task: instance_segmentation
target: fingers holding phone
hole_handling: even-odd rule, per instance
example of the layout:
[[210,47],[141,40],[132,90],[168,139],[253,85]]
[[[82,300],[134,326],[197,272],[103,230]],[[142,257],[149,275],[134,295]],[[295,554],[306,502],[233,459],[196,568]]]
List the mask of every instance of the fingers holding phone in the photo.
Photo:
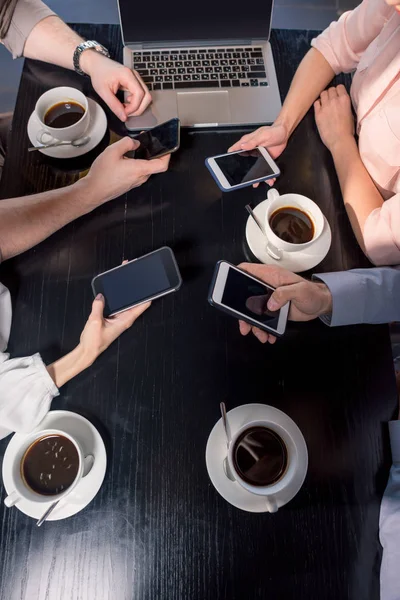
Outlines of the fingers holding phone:
[[276,178],[280,174],[280,170],[265,148],[258,147],[247,150],[242,150],[212,157],[206,158],[206,165],[217,184],[222,191],[231,191],[248,186],[255,185],[263,181]]
[[239,320],[239,328],[241,335],[245,336],[252,332],[255,337],[263,344],[267,343],[274,344],[277,340],[276,336],[273,335],[262,330],[257,327],[252,326],[244,321]]
[[138,148],[141,143],[129,137],[125,137],[105,149],[94,162],[87,176],[81,180],[80,185],[84,187],[85,198],[90,198],[93,204],[92,208],[118,197],[128,191],[141,185],[147,181],[151,175],[164,172],[168,169],[169,161],[169,155],[152,161],[134,160],[125,159],[125,154]]
[[173,251],[167,247],[163,247],[146,255],[128,262],[96,276],[92,281],[92,288],[95,296],[101,294],[104,298],[104,313],[107,318],[122,314],[133,307],[140,308],[144,303],[180,289],[182,281]]
[[274,292],[275,288],[225,261],[220,261],[216,266],[209,294],[209,301],[211,305],[240,320],[240,330],[243,336],[252,331],[260,341],[274,343],[277,336],[282,336],[285,332],[290,303],[288,302],[275,311],[269,308],[268,303]]
[[143,160],[154,160],[173,153],[180,147],[180,121],[177,117],[146,131],[142,131],[140,134],[133,136],[133,139],[139,142],[140,146],[136,147],[133,151],[126,153],[126,158],[133,158]]

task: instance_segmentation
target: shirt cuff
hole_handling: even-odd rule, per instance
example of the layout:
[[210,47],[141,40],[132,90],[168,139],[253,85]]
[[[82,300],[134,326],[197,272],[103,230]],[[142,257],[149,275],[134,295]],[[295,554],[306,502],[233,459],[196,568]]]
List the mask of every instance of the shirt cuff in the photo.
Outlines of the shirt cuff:
[[46,366],[43,361],[39,353],[37,353],[32,356],[33,362],[32,360],[33,365],[37,370],[38,374],[41,376],[43,384],[45,385],[49,394],[54,397],[59,395],[59,390],[49,373]]
[[389,431],[393,464],[400,464],[400,420],[389,421]]
[[49,16],[53,16],[56,14],[42,2],[39,0],[19,0],[15,9],[9,29],[2,42],[12,54],[14,59],[23,55],[25,43],[32,30],[40,21]]
[[332,297],[332,313],[329,315],[324,315],[320,317],[323,322],[330,326],[339,326],[344,325],[357,324],[362,322],[362,315],[360,318],[360,309],[363,305],[365,300],[365,289],[363,283],[363,277],[355,278],[351,272],[343,271],[339,272],[312,275],[312,280],[318,280],[324,283],[330,290]]

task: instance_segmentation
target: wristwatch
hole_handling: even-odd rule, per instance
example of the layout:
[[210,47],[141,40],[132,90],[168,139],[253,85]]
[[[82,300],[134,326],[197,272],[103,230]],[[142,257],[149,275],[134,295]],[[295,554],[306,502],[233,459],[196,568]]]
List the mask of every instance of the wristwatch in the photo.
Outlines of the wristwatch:
[[102,45],[96,41],[92,40],[84,42],[77,46],[74,52],[73,59],[74,70],[79,74],[85,76],[86,74],[80,67],[80,57],[82,53],[86,50],[91,49],[96,51],[109,58],[110,56],[109,51]]

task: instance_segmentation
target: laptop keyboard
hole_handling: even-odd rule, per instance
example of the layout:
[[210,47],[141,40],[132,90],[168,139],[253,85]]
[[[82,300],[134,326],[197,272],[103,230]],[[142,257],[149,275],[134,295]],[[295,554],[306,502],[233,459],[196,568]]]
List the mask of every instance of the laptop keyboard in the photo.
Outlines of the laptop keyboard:
[[207,88],[250,87],[267,86],[266,71],[263,55],[261,47],[228,47],[230,48],[196,49],[184,49],[153,51],[133,51],[133,67],[140,75],[150,90],[165,90],[189,88]]

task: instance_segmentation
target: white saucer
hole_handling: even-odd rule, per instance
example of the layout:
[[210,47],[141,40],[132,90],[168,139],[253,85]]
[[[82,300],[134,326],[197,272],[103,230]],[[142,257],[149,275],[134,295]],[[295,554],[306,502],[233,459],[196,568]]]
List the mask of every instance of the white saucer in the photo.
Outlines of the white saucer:
[[[290,252],[283,252],[283,257],[279,261],[272,258],[265,249],[266,241],[264,236],[252,218],[249,216],[246,226],[246,239],[251,251],[260,262],[270,265],[278,265],[293,272],[302,272],[313,268],[323,260],[329,251],[331,244],[331,230],[327,220],[324,216],[324,229],[321,235],[313,244],[303,251],[288,253]],[[254,208],[254,212],[263,224],[265,218],[268,199],[259,204]]]
[[[85,418],[78,414],[69,411],[57,410],[49,412],[36,429],[39,431],[45,429],[57,429],[66,432],[75,437],[81,446],[85,455],[92,454],[95,460],[92,469],[79,483],[71,494],[61,501],[48,518],[49,521],[62,519],[72,516],[86,507],[95,497],[101,486],[106,472],[107,458],[104,443],[97,429]],[[8,445],[4,455],[2,473],[5,490],[9,495],[13,490],[12,485],[11,467],[15,453],[25,438],[24,434],[15,434]],[[38,504],[27,500],[22,500],[14,506],[28,516],[37,519],[41,517],[52,502]],[[6,510],[14,510],[13,507]]]
[[[68,159],[78,157],[89,152],[97,146],[103,138],[107,129],[107,117],[102,107],[96,102],[88,97],[88,102],[90,117],[90,122],[87,130],[84,135],[90,135],[90,141],[83,147],[63,146],[38,150],[43,154],[50,157]],[[38,146],[37,134],[43,126],[34,112],[30,116],[28,123],[27,130],[29,138],[33,146]]]
[[[308,455],[306,443],[300,429],[290,417],[278,409],[264,404],[247,404],[235,408],[227,413],[228,420],[232,436],[244,425],[248,422],[258,420],[269,420],[275,422],[285,428],[291,435],[299,453],[299,467],[297,471],[290,491],[283,491],[275,496],[279,508],[290,501],[299,491],[304,481],[308,466]],[[225,430],[224,430],[221,418],[213,428],[208,439],[206,450],[206,463],[209,476],[215,488],[224,499],[237,508],[254,513],[267,512],[264,498],[251,493],[244,489],[239,483],[230,481],[225,474],[223,467],[223,461],[227,453]]]

